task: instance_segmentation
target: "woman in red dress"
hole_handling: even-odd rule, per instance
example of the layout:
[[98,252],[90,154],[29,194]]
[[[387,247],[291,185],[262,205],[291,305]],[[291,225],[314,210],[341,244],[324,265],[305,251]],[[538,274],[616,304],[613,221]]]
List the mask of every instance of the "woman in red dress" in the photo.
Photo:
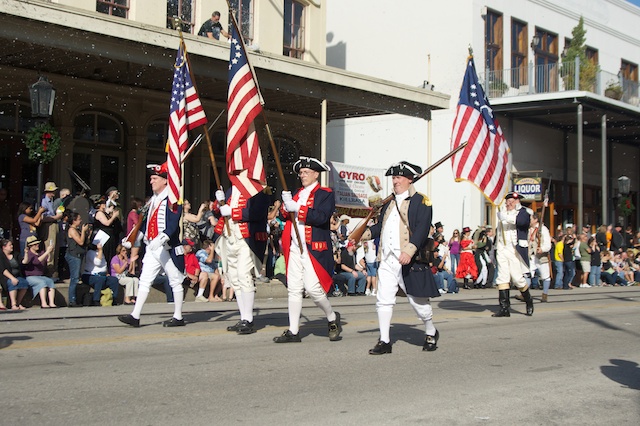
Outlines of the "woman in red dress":
[[469,278],[473,283],[477,278],[478,272],[473,253],[473,241],[471,237],[471,229],[468,227],[464,227],[462,233],[462,239],[460,242],[460,261],[457,269],[456,270],[456,278],[460,278],[464,279],[464,289],[470,289],[469,282]]

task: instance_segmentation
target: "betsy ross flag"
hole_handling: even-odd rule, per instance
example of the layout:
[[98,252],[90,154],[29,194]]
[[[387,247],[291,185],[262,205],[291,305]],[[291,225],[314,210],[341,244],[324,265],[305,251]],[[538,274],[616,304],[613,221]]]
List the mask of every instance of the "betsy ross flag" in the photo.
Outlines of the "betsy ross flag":
[[187,130],[206,124],[207,120],[197,93],[193,85],[184,50],[181,43],[176,59],[171,97],[167,151],[168,180],[169,192],[169,203],[174,204],[180,201],[180,190],[182,183],[181,163],[188,144],[188,135]]
[[266,177],[260,148],[254,124],[254,120],[262,110],[261,98],[244,47],[237,30],[235,23],[232,24],[229,70],[227,141],[227,154],[226,158],[227,170],[231,183],[238,188],[245,198],[249,198],[263,190],[266,185]]
[[508,189],[510,164],[510,150],[499,124],[493,115],[493,111],[478,80],[472,55],[468,61],[453,126],[451,146],[452,151],[467,140],[469,144],[452,158],[453,173],[456,181],[468,180],[475,184],[494,205],[500,204],[504,198]]

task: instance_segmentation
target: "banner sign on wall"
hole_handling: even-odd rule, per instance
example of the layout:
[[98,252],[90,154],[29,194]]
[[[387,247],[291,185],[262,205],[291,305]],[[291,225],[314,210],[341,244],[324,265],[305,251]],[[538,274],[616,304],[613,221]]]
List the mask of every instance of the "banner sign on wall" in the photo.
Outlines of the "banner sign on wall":
[[385,169],[372,168],[357,166],[336,162],[330,162],[331,171],[329,178],[329,185],[334,190],[336,206],[342,212],[351,216],[365,216],[369,207],[371,202],[379,201],[387,195],[385,174]]

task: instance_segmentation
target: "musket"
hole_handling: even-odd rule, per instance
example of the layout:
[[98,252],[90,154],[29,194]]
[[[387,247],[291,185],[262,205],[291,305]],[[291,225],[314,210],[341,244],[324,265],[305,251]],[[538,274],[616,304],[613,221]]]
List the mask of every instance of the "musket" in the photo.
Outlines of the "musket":
[[[381,208],[396,197],[393,193],[373,206],[366,217],[360,223],[349,235],[349,239],[354,241],[359,242],[367,227],[368,222],[378,213]],[[467,146],[468,142],[467,140],[440,159],[429,167],[415,178],[412,183],[414,183],[431,172],[436,168],[463,149]]]

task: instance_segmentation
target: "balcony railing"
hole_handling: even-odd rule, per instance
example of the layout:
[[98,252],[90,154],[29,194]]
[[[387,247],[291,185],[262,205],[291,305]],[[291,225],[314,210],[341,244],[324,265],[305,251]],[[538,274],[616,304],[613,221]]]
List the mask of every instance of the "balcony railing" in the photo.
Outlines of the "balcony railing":
[[479,78],[489,98],[511,97],[530,94],[560,92],[572,90],[582,90],[613,98],[635,106],[640,106],[639,82],[624,79],[621,75],[601,70],[597,71],[592,79],[580,81],[580,65],[578,60],[574,63],[552,63],[541,65],[534,65],[531,61],[527,67],[515,68],[479,73]]

